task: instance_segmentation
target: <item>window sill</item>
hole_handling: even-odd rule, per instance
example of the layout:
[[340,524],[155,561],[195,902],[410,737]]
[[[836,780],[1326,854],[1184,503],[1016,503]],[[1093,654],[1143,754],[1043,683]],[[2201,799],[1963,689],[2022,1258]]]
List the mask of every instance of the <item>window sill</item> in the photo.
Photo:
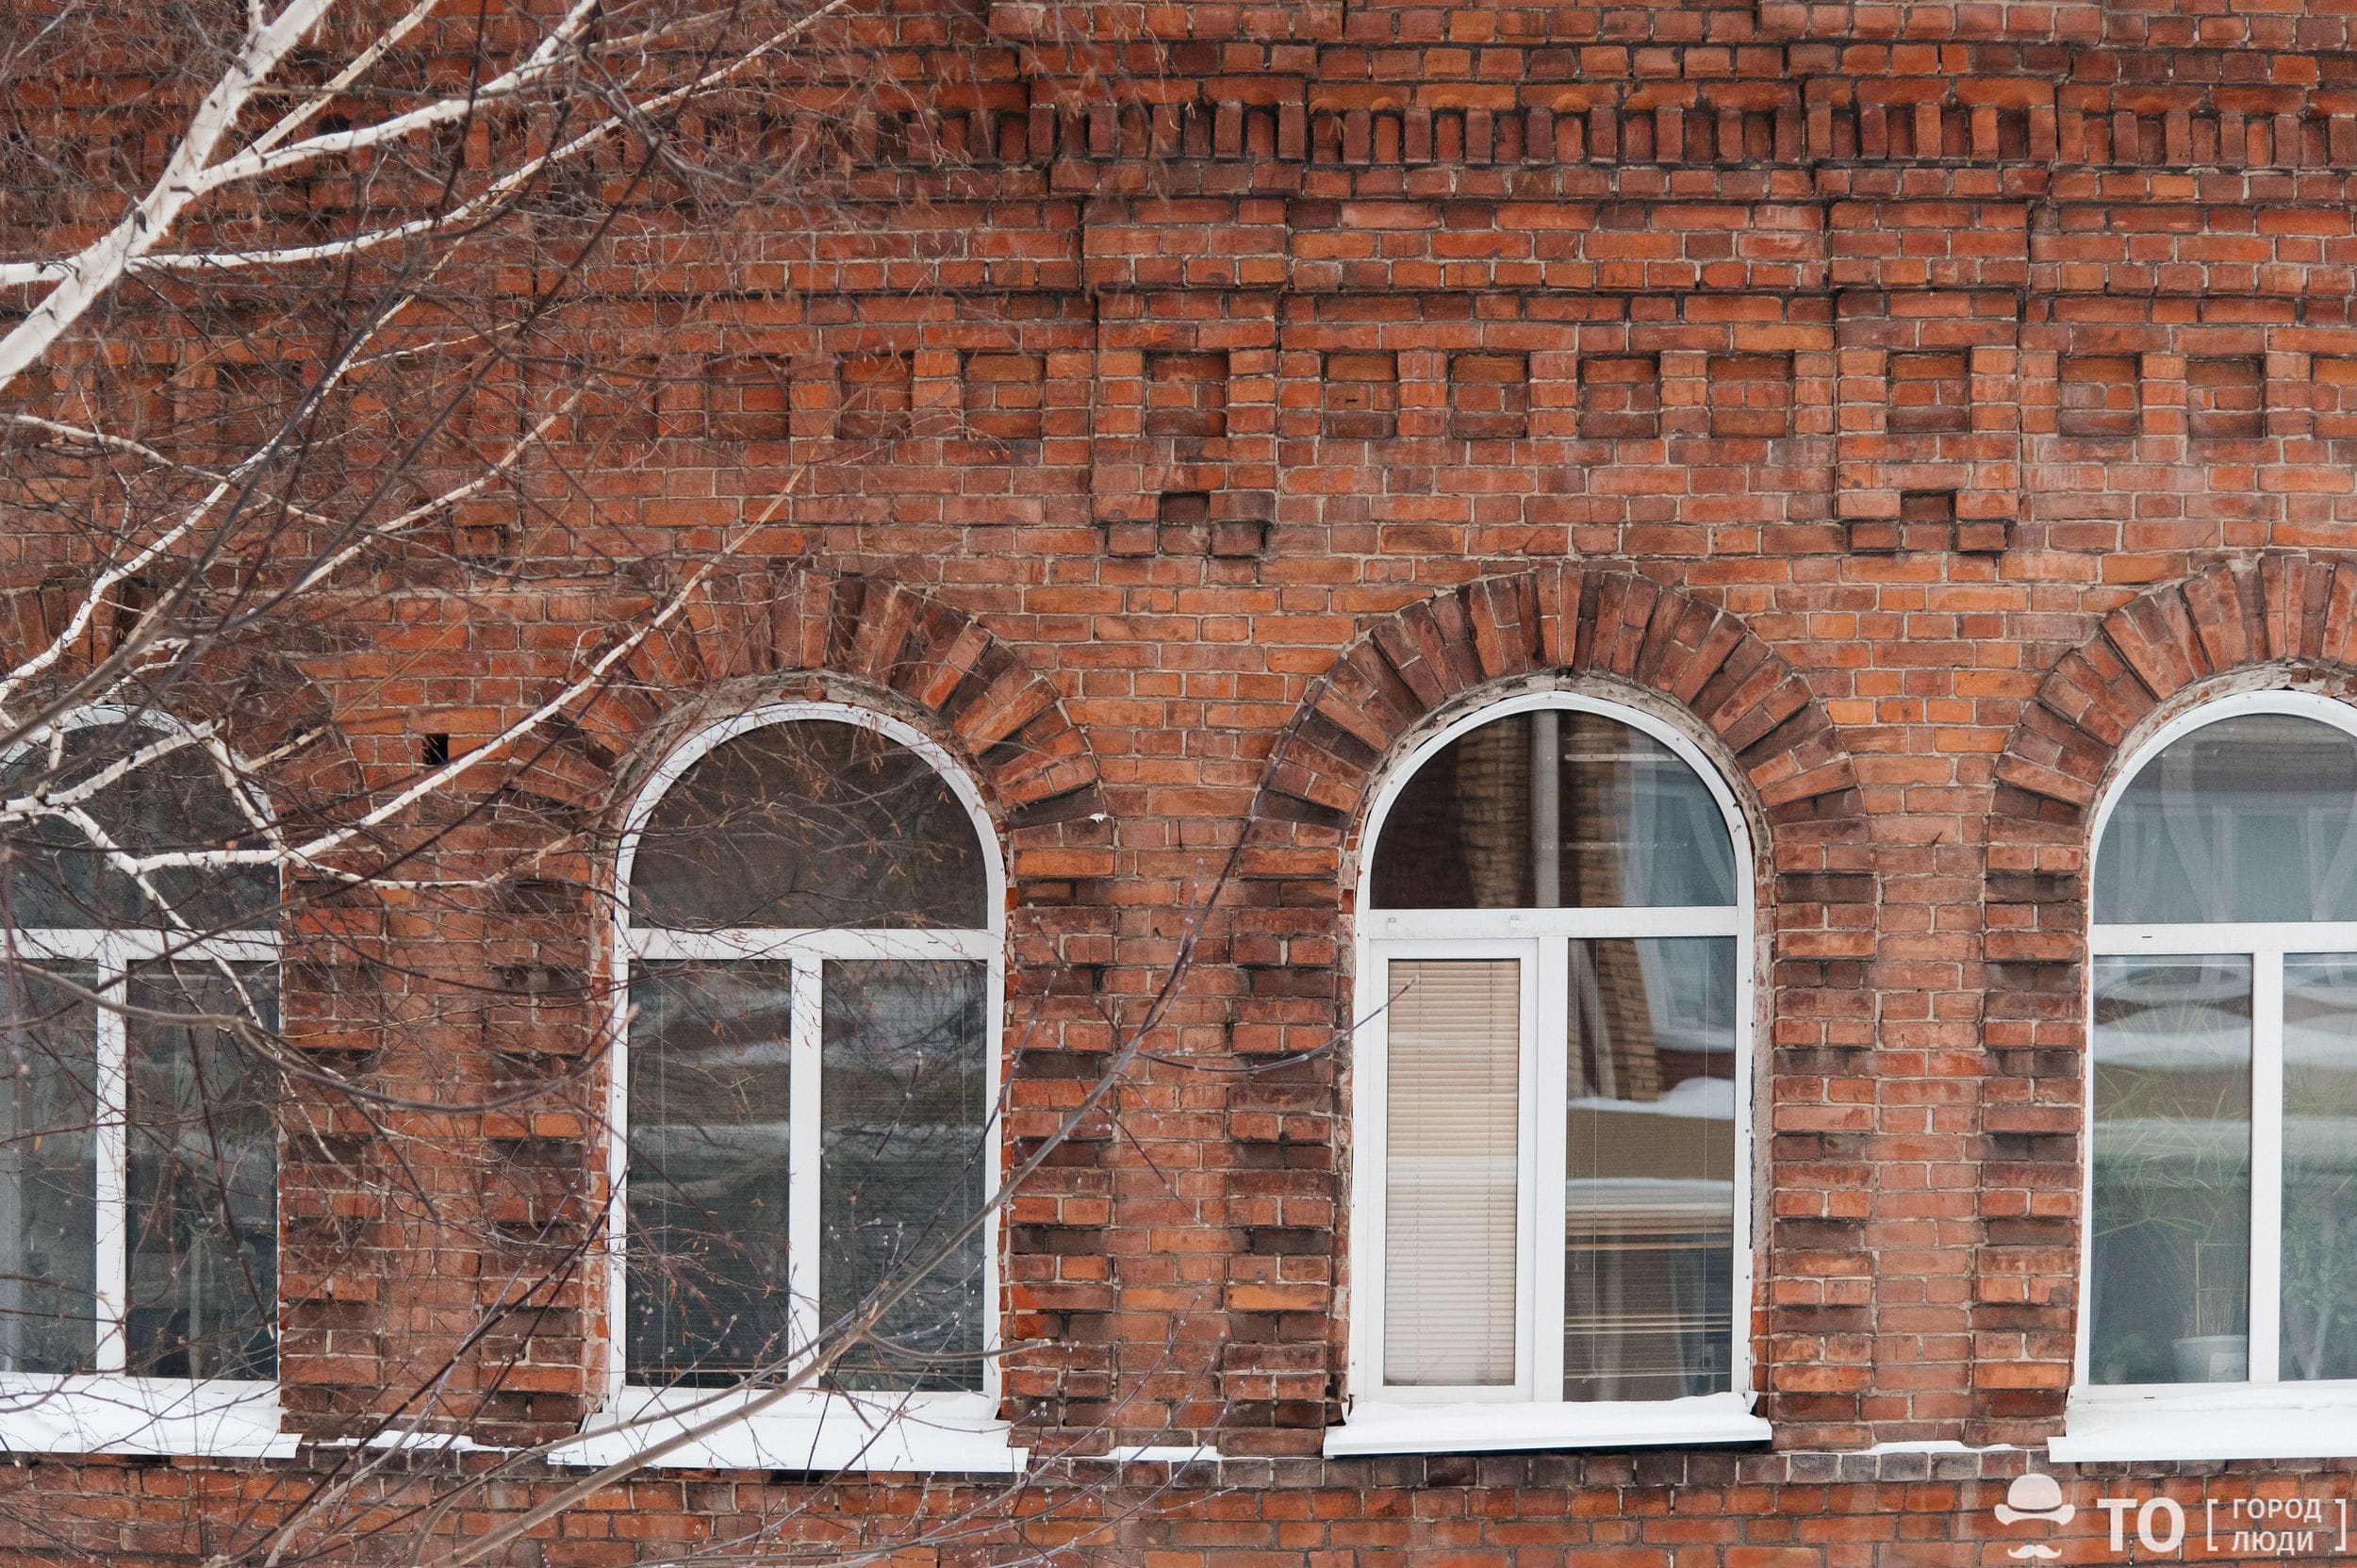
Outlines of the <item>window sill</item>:
[[291,1458],[300,1440],[296,1434],[281,1433],[277,1384],[270,1382],[0,1373],[0,1451],[19,1453],[90,1454],[275,1459]]
[[2306,1384],[2153,1385],[2074,1389],[2069,1400],[2064,1433],[2049,1441],[2049,1458],[2060,1462],[2357,1458],[2357,1382]]
[[[823,1474],[899,1472],[1007,1475],[1023,1471],[1028,1451],[1012,1445],[1012,1427],[997,1417],[995,1402],[981,1394],[797,1395],[647,1462],[653,1468],[777,1471]],[[654,1390],[632,1388],[585,1423],[581,1438],[550,1456],[556,1464],[591,1468],[616,1463],[752,1399],[742,1390]]]
[[1464,1404],[1442,1406],[1359,1403],[1342,1426],[1327,1430],[1323,1452],[1329,1458],[1413,1453],[1449,1453],[1766,1443],[1773,1435],[1768,1422],[1751,1413],[1748,1395],[1721,1394],[1671,1400],[1587,1404]]

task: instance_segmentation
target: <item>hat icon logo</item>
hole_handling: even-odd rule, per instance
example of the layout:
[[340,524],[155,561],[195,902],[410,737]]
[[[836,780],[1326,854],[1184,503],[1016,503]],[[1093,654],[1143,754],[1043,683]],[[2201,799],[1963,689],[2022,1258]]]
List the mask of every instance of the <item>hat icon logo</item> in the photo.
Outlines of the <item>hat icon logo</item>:
[[[2052,1476],[2027,1472],[2011,1481],[2005,1499],[1995,1506],[1994,1512],[2000,1524],[2008,1526],[2039,1519],[2056,1527],[2069,1524],[2078,1510],[2063,1498],[2060,1485]],[[2062,1554],[2056,1549],[2040,1543],[2030,1543],[2008,1551],[2007,1557],[2021,1561],[2058,1560]]]

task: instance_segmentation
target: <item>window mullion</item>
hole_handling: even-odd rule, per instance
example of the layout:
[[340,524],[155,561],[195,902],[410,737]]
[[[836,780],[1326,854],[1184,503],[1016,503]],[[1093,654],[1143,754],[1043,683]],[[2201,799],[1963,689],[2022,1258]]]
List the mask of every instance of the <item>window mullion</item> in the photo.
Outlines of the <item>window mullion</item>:
[[1536,1237],[1525,1262],[1533,1274],[1532,1399],[1546,1403],[1561,1399],[1564,1387],[1565,1236],[1570,965],[1569,939],[1551,937],[1538,943],[1536,968],[1536,1072],[1529,1097],[1537,1123],[1528,1146]]
[[1520,1050],[1516,1082],[1520,1089],[1517,1120],[1517,1203],[1515,1384],[1521,1398],[1531,1398],[1537,1358],[1538,1323],[1535,1258],[1539,1241],[1539,1163],[1534,1154],[1540,1134],[1539,1097],[1534,1091],[1539,1081],[1540,1033],[1537,1012],[1539,942],[1518,943]]
[[118,1374],[125,1369],[129,1218],[127,1211],[128,1048],[126,1023],[118,1006],[125,999],[125,960],[121,944],[102,938],[96,956],[95,987],[104,1002],[95,1011],[95,1125],[93,1129],[95,1237],[94,1309],[96,1315],[93,1371]]
[[618,1401],[629,1377],[627,1247],[633,1243],[628,1231],[629,1087],[633,952],[626,927],[615,948],[610,1009],[606,1097],[608,1183],[606,1280],[607,1321],[604,1340],[608,1401]]
[[791,972],[790,1020],[787,1256],[791,1340],[798,1349],[813,1346],[819,1329],[822,1132],[821,1107],[822,962],[815,957],[796,957]]
[[2250,1283],[2249,1304],[2249,1378],[2254,1384],[2279,1381],[2280,1364],[2283,1080],[2283,951],[2278,949],[2254,953],[2252,1023]]

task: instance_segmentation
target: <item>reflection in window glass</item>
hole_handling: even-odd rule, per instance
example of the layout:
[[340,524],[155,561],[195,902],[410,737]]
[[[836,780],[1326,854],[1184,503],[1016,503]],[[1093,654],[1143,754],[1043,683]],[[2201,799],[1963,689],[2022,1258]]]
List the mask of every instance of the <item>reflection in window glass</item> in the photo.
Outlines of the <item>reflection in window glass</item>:
[[[0,1371],[59,1374],[88,1370],[95,1345],[95,1010],[45,982],[39,970],[13,966],[0,971]],[[60,977],[88,991],[95,977],[87,971],[62,970]]]
[[2252,964],[2245,954],[2160,958],[2102,958],[2095,961],[2092,1240],[2090,1251],[2091,1378],[2098,1384],[2241,1381],[2249,1375],[2249,1267],[2251,1184]]
[[643,963],[634,968],[628,1080],[628,1361],[631,1371],[694,1386],[724,1385],[786,1354],[788,1327],[789,964],[742,962],[726,964]]
[[1387,1123],[1385,1228],[1384,1381],[1396,1386],[1501,1386],[1515,1382],[1518,1257],[1518,1135],[1521,1086],[1520,964],[1513,960],[1394,961],[1388,966]]
[[1727,1390],[1732,1377],[1736,987],[1734,938],[1572,941],[1565,1254],[1566,1296],[1564,1399],[1574,1401],[1675,1398]]
[[1467,732],[1421,765],[1390,810],[1372,866],[1372,901],[1384,908],[1463,908],[1724,906],[1736,900],[1732,844],[1722,810],[1700,777],[1669,748],[1644,732],[1603,715],[1565,708],[1505,716]]
[[[193,747],[165,752],[139,764],[82,805],[122,849],[140,853],[226,848],[254,834],[254,825],[209,756]],[[75,824],[57,817],[37,817],[22,828],[11,828],[8,849],[8,920],[21,928],[108,929],[160,926],[162,914],[135,882],[104,866]],[[34,791],[69,789],[167,737],[168,732],[133,722],[96,722],[63,732],[54,757],[46,746],[25,747],[0,767],[0,792],[14,798]],[[277,900],[276,874],[266,867],[224,869],[162,868],[152,875],[157,891],[188,927],[201,932],[268,925]]]
[[[836,962],[824,966],[821,1323],[839,1322],[878,1284],[898,1279],[970,1217],[986,1196],[987,1162],[983,966],[958,962]],[[878,1331],[886,1344],[857,1346],[837,1368],[842,1386],[868,1389],[980,1389],[984,1234],[978,1230],[886,1312]]]
[[218,967],[148,966],[133,971],[126,986],[130,1110],[127,1179],[129,1250],[126,1309],[127,1371],[139,1376],[266,1378],[275,1372],[276,1097],[274,1073],[228,1035],[207,1025],[139,1016],[140,1012],[249,1017],[265,1030],[277,1027],[272,968],[237,966],[236,983]]
[[2172,743],[2137,771],[2114,808],[2098,852],[2093,915],[2098,923],[2212,923],[2357,919],[2357,737],[2318,720],[2295,715],[2265,713],[2235,716],[2203,726]]
[[865,727],[815,716],[772,723],[723,742],[690,767],[655,805],[632,871],[631,933],[647,957],[635,962],[629,1048],[630,1171],[624,1213],[629,1376],[651,1383],[719,1385],[754,1367],[790,1368],[815,1340],[831,1345],[877,1286],[908,1284],[864,1343],[849,1344],[823,1378],[833,1389],[952,1394],[986,1388],[991,1224],[961,1237],[989,1193],[995,1145],[990,1101],[991,969],[976,938],[991,932],[987,849],[954,789],[915,750]]
[[863,726],[811,718],[759,728],[715,747],[671,785],[643,829],[631,876],[632,915],[640,925],[679,929],[759,928],[981,927],[987,924],[985,872],[971,817],[940,774],[910,749]]
[[2286,957],[2284,999],[2281,1375],[2284,1380],[2357,1378],[2357,954]]

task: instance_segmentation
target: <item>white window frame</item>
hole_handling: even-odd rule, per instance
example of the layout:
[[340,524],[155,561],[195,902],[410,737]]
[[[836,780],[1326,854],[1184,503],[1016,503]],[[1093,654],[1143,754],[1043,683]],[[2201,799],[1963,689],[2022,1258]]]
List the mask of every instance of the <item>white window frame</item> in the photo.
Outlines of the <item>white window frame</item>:
[[[81,1374],[0,1373],[0,1451],[284,1459],[293,1454],[299,1438],[280,1432],[279,1383],[274,1379],[185,1378],[135,1376],[125,1371],[128,1250],[128,1034],[124,1015],[103,1001],[120,1001],[131,967],[157,961],[279,966],[281,944],[275,930],[231,933],[185,941],[145,929],[18,927],[1,933],[17,963],[82,965],[103,1002],[94,1009],[95,1332],[91,1373]],[[165,735],[188,731],[166,714],[107,703],[85,706],[57,720],[60,733],[108,724],[132,724]],[[268,810],[236,783],[223,785],[258,830],[269,823]],[[10,749],[2,766],[45,742],[34,738]]]
[[[757,1397],[743,1389],[658,1387],[629,1380],[625,1323],[629,981],[635,960],[751,959],[790,963],[788,1234],[816,1238],[820,1225],[822,964],[830,960],[965,960],[984,964],[986,1180],[991,1191],[1004,1180],[1005,1151],[999,1112],[1004,988],[1004,927],[1007,876],[997,831],[980,791],[964,769],[934,740],[897,718],[849,703],[810,701],[763,704],[701,730],[665,759],[632,803],[618,853],[612,929],[612,1002],[607,1088],[608,1157],[606,1399],[556,1461],[590,1467],[615,1462]],[[699,933],[635,928],[628,889],[641,835],[668,790],[710,751],[752,731],[812,719],[846,723],[887,738],[917,755],[945,782],[967,813],[986,872],[984,929],[930,931],[890,928],[749,929]],[[818,1472],[870,1471],[1017,1472],[1026,1461],[1000,1417],[1000,1226],[994,1221],[984,1238],[982,1389],[976,1391],[882,1392],[797,1391],[749,1418],[651,1461],[663,1466]],[[818,1333],[817,1248],[791,1247],[787,1266],[792,1330],[806,1345]]]
[[[2357,1380],[2280,1381],[2283,960],[2290,954],[2357,953],[2357,922],[2105,924],[2094,920],[2095,862],[2115,808],[2134,781],[2171,745],[2217,722],[2249,715],[2283,715],[2317,720],[2357,739],[2357,708],[2316,693],[2264,689],[2216,697],[2168,721],[2141,743],[2099,803],[2088,841],[2087,960],[2083,1089],[2086,1131],[2080,1196],[2083,1227],[2072,1381],[2064,1431],[2048,1444],[2052,1459],[2072,1461],[2357,1457]],[[2094,1172],[2094,976],[2100,958],[2174,955],[2249,956],[2252,966],[2251,1213],[2249,1306],[2250,1379],[2240,1384],[2092,1384],[2092,1235]]]
[[[1343,1424],[1327,1432],[1327,1456],[1766,1442],[1772,1428],[1752,1412],[1753,1014],[1755,1006],[1754,859],[1747,821],[1716,764],[1675,727],[1636,707],[1576,692],[1546,689],[1506,698],[1465,714],[1426,738],[1394,765],[1376,795],[1361,839],[1354,954],[1355,1034],[1348,1389]],[[1731,1390],[1667,1400],[1572,1402],[1537,1396],[1562,1384],[1563,1269],[1541,1266],[1543,1238],[1563,1234],[1570,944],[1574,939],[1723,935],[1736,939],[1737,990]],[[1391,812],[1410,781],[1440,751],[1474,729],[1507,717],[1545,710],[1591,713],[1628,726],[1664,744],[1700,777],[1719,806],[1731,839],[1737,900],[1730,906],[1604,909],[1403,910],[1369,908],[1374,860]],[[1382,1384],[1387,1001],[1383,978],[1393,959],[1521,958],[1523,1102],[1519,1136],[1516,1379],[1512,1388],[1393,1387]]]

